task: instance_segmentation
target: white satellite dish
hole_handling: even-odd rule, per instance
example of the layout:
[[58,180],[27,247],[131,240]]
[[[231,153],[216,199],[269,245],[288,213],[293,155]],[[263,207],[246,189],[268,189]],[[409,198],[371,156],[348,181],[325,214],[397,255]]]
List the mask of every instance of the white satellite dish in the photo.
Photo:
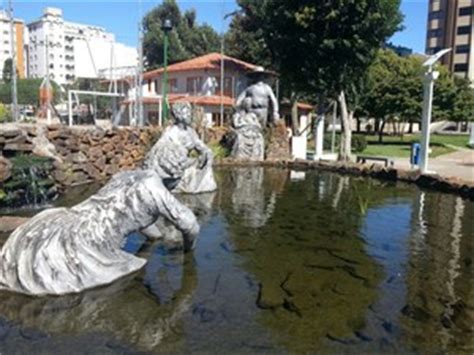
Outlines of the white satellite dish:
[[436,53],[428,58],[423,64],[423,66],[427,66],[431,67],[443,56],[452,50],[451,48],[446,48]]

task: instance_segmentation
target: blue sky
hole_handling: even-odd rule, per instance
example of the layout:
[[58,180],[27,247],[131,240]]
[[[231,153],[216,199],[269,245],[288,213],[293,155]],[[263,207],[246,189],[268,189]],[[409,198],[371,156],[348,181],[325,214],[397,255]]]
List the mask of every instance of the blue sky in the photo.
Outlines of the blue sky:
[[[153,1],[145,0],[135,0],[84,0],[80,1],[76,0],[48,1],[40,0],[13,0],[15,11],[15,16],[24,19],[27,23],[36,20],[41,16],[43,8],[47,6],[63,8],[65,20],[102,26],[116,35],[118,41],[134,46],[137,42],[137,24],[141,14],[145,13],[161,1],[157,0]],[[402,11],[405,15],[404,30],[396,34],[392,39],[395,44],[407,46],[417,52],[424,52],[427,9],[427,0],[402,0]],[[232,12],[237,9],[236,0],[178,0],[181,10],[196,8],[198,21],[207,23],[214,27],[219,33],[222,29],[222,25],[226,29],[230,20],[222,22],[222,15]],[[5,7],[8,0],[0,0],[0,6]]]

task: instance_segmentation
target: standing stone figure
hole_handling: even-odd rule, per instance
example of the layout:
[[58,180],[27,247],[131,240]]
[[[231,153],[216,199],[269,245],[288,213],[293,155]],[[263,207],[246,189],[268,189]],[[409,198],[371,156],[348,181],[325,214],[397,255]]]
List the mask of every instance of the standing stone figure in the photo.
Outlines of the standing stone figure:
[[121,250],[127,234],[150,227],[161,217],[166,219],[182,232],[185,251],[192,249],[196,237],[199,231],[199,225],[195,216],[190,209],[182,204],[168,191],[184,173],[186,166],[169,151],[162,156],[158,157],[157,166],[167,172],[168,179],[164,180],[158,171],[153,169],[124,172],[115,175],[99,192],[72,208],[51,208],[40,213],[14,231],[0,251],[0,288],[31,295],[58,295],[80,292],[87,289],[108,284],[143,267],[147,261]]
[[236,139],[232,151],[232,156],[237,159],[248,160],[264,160],[264,142],[263,131],[269,124],[274,125],[279,122],[279,108],[277,100],[271,88],[264,80],[267,75],[263,68],[259,67],[249,75],[252,84],[242,92],[237,99],[236,104],[236,113],[234,114],[232,124],[236,133]]
[[[145,168],[157,170],[164,180],[168,180],[172,177],[165,167],[160,166],[160,158],[164,155],[172,155],[171,161],[179,161],[179,164],[185,167],[184,175],[178,180],[174,179],[178,184],[172,187],[173,192],[190,193],[199,193],[216,191],[217,187],[212,170],[213,156],[212,152],[199,137],[195,130],[191,127],[192,119],[192,108],[190,102],[177,102],[172,107],[172,112],[175,120],[174,124],[166,128],[162,136],[146,156],[144,164]],[[189,155],[195,150],[199,155],[198,158],[194,158]]]

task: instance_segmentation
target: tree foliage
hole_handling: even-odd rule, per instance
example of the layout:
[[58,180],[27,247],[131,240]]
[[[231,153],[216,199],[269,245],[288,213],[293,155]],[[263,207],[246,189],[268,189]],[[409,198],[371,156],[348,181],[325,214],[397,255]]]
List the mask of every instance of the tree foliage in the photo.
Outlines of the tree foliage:
[[[12,79],[13,73],[13,62],[11,58],[9,58],[5,60],[3,67],[2,77],[4,82],[6,83],[10,83]],[[17,74],[18,77],[18,70],[16,70]]]
[[234,22],[244,28],[254,29],[254,35],[246,34],[248,38],[253,39],[256,46],[261,39],[265,44],[264,48],[270,52],[270,58],[277,70],[281,73],[283,82],[290,87],[293,92],[316,95],[321,108],[327,98],[337,99],[340,103],[343,131],[340,158],[345,160],[350,158],[351,120],[356,103],[357,94],[363,86],[367,71],[374,59],[378,50],[399,27],[402,17],[399,8],[401,0],[322,0],[318,1],[296,0],[291,1],[253,0],[239,0],[242,12]]
[[[17,81],[17,85],[18,103],[21,105],[29,105],[38,106],[39,102],[39,89],[43,79],[20,79]],[[6,84],[0,84],[0,103],[9,104],[12,102],[11,88],[11,84],[4,83]],[[55,101],[57,101],[59,94],[59,88],[57,84],[52,82],[54,94]]]
[[[361,114],[382,121],[395,117],[402,122],[421,122],[423,99],[423,80],[426,69],[422,66],[424,58],[415,55],[405,57],[401,57],[391,50],[380,50],[376,59],[369,69],[366,91],[361,95]],[[474,112],[474,90],[469,86],[469,81],[455,77],[443,65],[438,65],[435,69],[441,73],[434,85],[432,120],[438,120],[447,119],[455,121],[466,121],[471,120]]]
[[175,0],[165,0],[162,4],[152,9],[143,19],[144,33],[144,54],[146,58],[146,65],[150,69],[162,66],[164,62],[163,52],[164,42],[164,33],[161,27],[164,21],[168,19],[172,22],[173,28],[169,35],[168,60],[169,64],[185,60],[211,52],[219,51],[220,47],[220,36],[214,31],[212,27],[206,24],[200,25],[196,24],[196,15],[195,10],[189,10],[182,14]]
[[225,49],[227,54],[236,58],[268,68],[276,69],[272,54],[266,43],[263,30],[260,19],[265,16],[264,9],[259,1],[249,0],[238,0],[237,2],[241,9],[235,13],[230,24],[229,29],[225,36]]

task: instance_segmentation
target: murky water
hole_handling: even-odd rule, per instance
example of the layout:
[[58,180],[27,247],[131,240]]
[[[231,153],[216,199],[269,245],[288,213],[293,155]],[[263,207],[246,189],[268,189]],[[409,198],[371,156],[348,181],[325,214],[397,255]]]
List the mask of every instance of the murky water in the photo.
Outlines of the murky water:
[[224,169],[217,173],[219,188],[217,193],[182,197],[199,215],[202,228],[196,250],[187,256],[167,253],[161,246],[148,243],[138,233],[130,237],[125,248],[150,259],[145,270],[104,288],[66,297],[36,298],[0,293],[0,353],[148,353],[259,353],[430,353],[471,354],[474,350],[474,226],[474,204],[456,196],[423,191],[411,186],[316,172],[307,173],[303,176],[284,170],[255,168]]

